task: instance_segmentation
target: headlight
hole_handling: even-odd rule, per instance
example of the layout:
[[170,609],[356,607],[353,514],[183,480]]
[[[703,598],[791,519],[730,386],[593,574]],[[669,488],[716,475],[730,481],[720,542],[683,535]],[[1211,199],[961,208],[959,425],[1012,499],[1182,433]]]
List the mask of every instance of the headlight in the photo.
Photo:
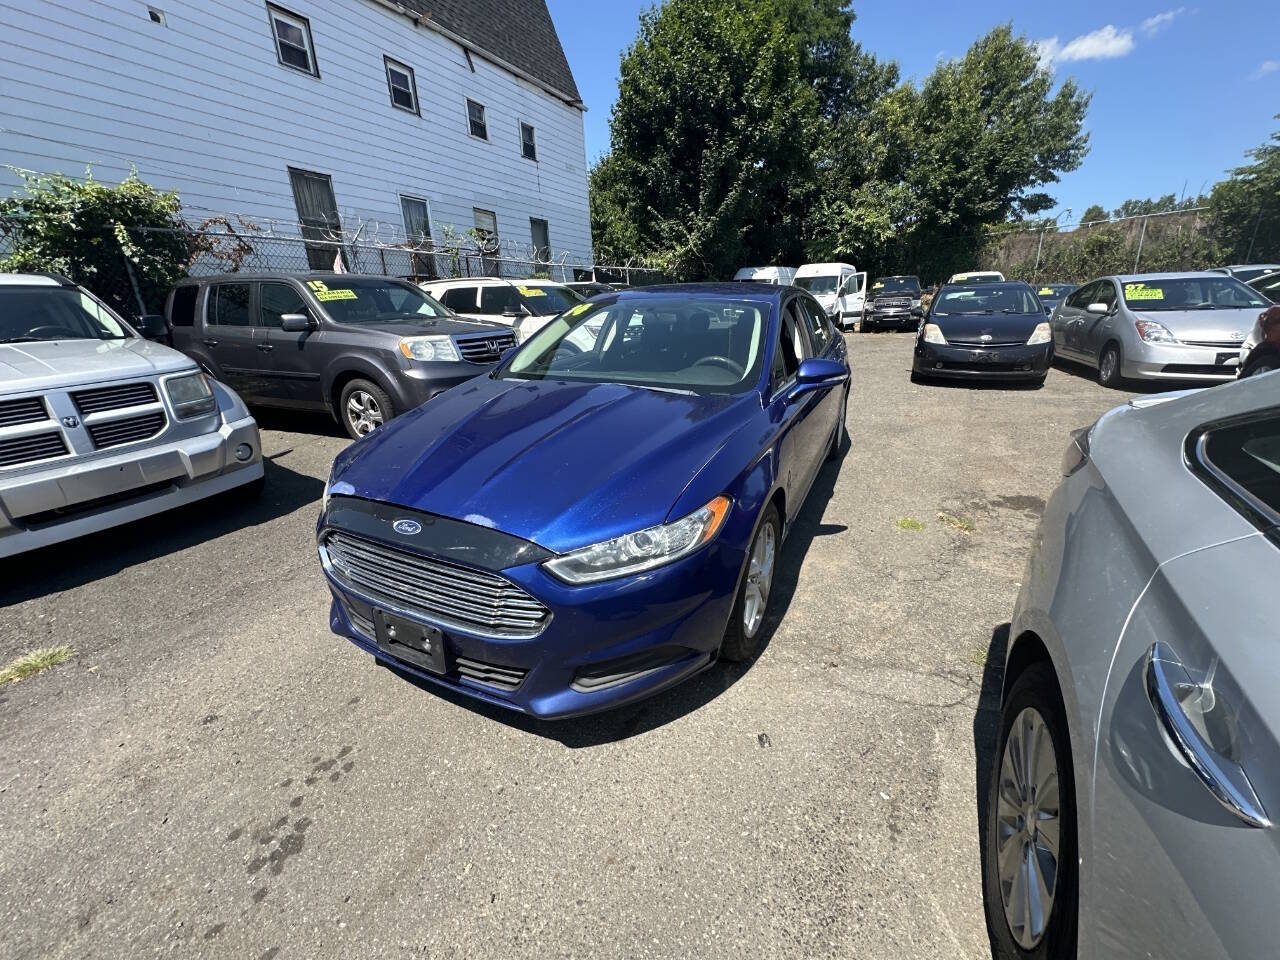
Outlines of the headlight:
[[946,344],[947,342],[940,328],[935,323],[926,323],[924,326],[924,342],[936,344]]
[[1154,343],[1178,343],[1177,339],[1159,322],[1145,320],[1137,320],[1136,327],[1138,332],[1143,341]]
[[1046,322],[1040,322],[1035,328],[1028,340],[1026,341],[1027,345],[1037,345],[1051,342],[1053,338],[1051,325]]
[[441,335],[432,335],[403,338],[399,343],[399,349],[406,358],[421,361],[457,361],[461,359],[458,350],[450,337]]
[[693,552],[713,539],[722,525],[730,506],[729,498],[720,496],[686,516],[669,524],[662,524],[573,551],[545,562],[543,566],[558,578],[572,584],[590,583],[644,571],[672,562]]
[[216,401],[206,376],[201,372],[171,379],[166,382],[165,388],[178,420],[188,419],[213,412],[216,408]]

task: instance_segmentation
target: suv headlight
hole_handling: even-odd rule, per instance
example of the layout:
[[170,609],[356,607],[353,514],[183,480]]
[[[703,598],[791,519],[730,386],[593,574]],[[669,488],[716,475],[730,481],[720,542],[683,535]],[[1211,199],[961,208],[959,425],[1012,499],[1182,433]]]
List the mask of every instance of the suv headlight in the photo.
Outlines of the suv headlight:
[[1037,345],[1051,342],[1053,338],[1051,325],[1045,321],[1037,324],[1032,334],[1026,342],[1027,345]]
[[177,419],[183,420],[208,414],[214,411],[217,405],[210,385],[204,373],[202,372],[169,379],[164,386]]
[[399,341],[399,350],[407,359],[422,361],[459,361],[461,357],[454,343],[450,337],[442,335],[429,335],[404,338]]
[[551,573],[563,581],[573,584],[590,583],[645,571],[677,560],[693,552],[712,540],[722,526],[730,506],[730,499],[720,496],[680,519],[579,549],[547,561],[542,565]]
[[939,344],[945,344],[948,342],[944,336],[939,326],[933,323],[926,323],[924,326],[923,340],[928,343]]
[[1158,343],[1175,343],[1179,342],[1170,332],[1167,328],[1158,322],[1146,320],[1138,320],[1135,325],[1140,336],[1145,342]]

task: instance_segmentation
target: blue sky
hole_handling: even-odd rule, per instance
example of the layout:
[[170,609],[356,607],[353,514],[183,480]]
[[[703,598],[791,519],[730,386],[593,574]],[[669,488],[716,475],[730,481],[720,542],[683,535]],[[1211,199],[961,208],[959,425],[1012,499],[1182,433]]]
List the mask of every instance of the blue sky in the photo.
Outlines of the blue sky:
[[[962,55],[971,42],[995,25],[1010,21],[1017,32],[1042,43],[1058,77],[1070,76],[1094,95],[1086,122],[1092,145],[1082,167],[1048,189],[1060,201],[1054,213],[1073,208],[1069,223],[1094,201],[1112,209],[1128,198],[1199,192],[1244,161],[1244,151],[1263,142],[1280,124],[1280,48],[1274,43],[1274,0],[1235,0],[1195,6],[1170,0],[1101,2],[1094,0],[1059,5],[991,0],[974,4],[882,0],[878,3],[855,3],[854,36],[879,57],[898,60],[905,78],[923,79],[939,59]],[[548,4],[589,112],[585,117],[588,160],[607,150],[609,110],[615,98],[619,55],[635,38],[639,12],[651,4],[634,0],[550,0]]]

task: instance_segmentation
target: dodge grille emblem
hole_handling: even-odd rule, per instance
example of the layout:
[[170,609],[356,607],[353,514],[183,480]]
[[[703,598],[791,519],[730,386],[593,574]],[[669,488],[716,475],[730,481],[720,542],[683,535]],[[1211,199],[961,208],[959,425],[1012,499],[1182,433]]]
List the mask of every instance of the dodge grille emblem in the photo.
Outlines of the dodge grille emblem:
[[61,421],[64,426],[68,428],[74,428],[80,426],[80,421],[78,417],[74,416],[65,416]]
[[397,519],[392,525],[394,531],[400,534],[408,536],[417,534],[421,531],[422,527],[420,523],[411,519]]

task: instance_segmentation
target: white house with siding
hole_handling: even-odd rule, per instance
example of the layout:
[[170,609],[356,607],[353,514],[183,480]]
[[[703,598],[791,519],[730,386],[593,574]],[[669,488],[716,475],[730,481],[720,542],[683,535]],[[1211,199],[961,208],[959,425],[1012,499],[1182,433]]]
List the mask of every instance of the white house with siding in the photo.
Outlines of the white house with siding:
[[[188,219],[237,214],[256,222],[299,224],[312,235],[327,225],[380,237],[429,234],[438,241],[447,227],[495,232],[505,246],[548,248],[588,263],[591,253],[582,103],[544,0],[56,0],[0,0],[0,163],[34,171],[82,176],[91,165],[94,178],[115,183],[133,167],[152,186],[179,191]],[[0,170],[0,194],[12,194],[22,181],[9,170]]]

